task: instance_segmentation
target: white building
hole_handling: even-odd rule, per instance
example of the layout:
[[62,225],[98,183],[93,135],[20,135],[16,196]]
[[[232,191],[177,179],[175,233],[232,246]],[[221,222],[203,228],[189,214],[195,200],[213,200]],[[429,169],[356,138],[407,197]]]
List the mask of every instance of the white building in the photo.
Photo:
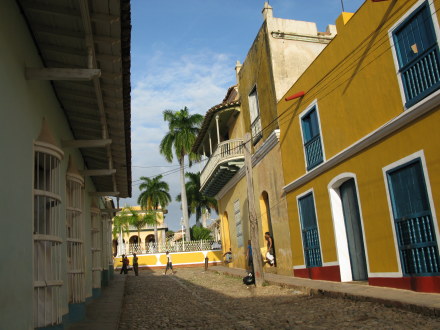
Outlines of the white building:
[[2,47],[0,58],[0,109],[2,116],[0,123],[0,148],[2,159],[0,166],[0,177],[2,184],[0,189],[2,238],[0,245],[5,255],[0,280],[0,327],[4,329],[22,329],[60,327],[84,316],[86,300],[98,295],[102,285],[107,283],[112,272],[111,245],[111,218],[114,206],[106,196],[130,197],[131,193],[130,100],[130,0],[32,0],[2,0],[0,7],[0,40]]

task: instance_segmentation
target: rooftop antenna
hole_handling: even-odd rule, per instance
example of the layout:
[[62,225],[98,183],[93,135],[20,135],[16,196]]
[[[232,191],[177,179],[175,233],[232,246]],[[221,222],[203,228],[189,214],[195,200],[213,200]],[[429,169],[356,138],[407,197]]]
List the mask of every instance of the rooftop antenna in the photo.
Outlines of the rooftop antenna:
[[344,5],[344,4],[343,0],[341,0],[342,12],[345,12]]

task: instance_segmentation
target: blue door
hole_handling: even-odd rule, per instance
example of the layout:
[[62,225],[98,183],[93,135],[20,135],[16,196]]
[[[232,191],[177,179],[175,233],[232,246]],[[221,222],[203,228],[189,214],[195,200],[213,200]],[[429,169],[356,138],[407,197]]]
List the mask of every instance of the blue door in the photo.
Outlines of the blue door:
[[440,270],[439,253],[427,191],[422,166],[420,158],[387,172],[387,176],[394,218],[396,234],[401,261],[403,274],[407,276],[415,275],[418,276],[425,276],[440,275]]
[[305,257],[306,267],[318,267],[322,266],[322,261],[321,257],[319,237],[316,219],[313,194],[311,193],[299,199],[300,219],[301,217],[303,245]]
[[350,179],[342,184],[339,188],[342,202],[344,219],[346,231],[349,254],[352,273],[352,279],[355,281],[360,281],[367,280],[368,276],[365,252],[362,227],[355,183],[354,179]]

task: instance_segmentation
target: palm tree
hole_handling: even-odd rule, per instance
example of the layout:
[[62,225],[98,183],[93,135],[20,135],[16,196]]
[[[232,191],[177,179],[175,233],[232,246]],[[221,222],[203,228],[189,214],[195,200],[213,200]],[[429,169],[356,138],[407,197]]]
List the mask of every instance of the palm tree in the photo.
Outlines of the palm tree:
[[190,232],[188,214],[188,206],[185,185],[184,161],[185,155],[189,155],[189,162],[191,166],[191,160],[198,158],[195,154],[191,152],[191,148],[199,132],[200,126],[203,120],[203,116],[199,114],[190,115],[187,107],[185,107],[178,111],[166,110],[163,112],[164,120],[168,122],[169,131],[162,140],[160,144],[160,153],[165,156],[165,157],[168,162],[172,162],[174,154],[178,160],[180,168],[181,198],[183,218],[186,229],[186,233],[187,237],[190,237]]
[[138,232],[138,243],[139,245],[140,234],[140,230],[147,225],[152,225],[157,223],[155,216],[153,213],[140,214],[139,212],[134,209],[130,207],[126,207],[127,212],[128,224],[136,228]]
[[[169,186],[167,182],[161,181],[163,175],[159,175],[151,179],[151,178],[143,176],[139,179],[143,181],[138,188],[142,191],[138,199],[138,204],[144,209],[151,211],[158,211],[159,206],[162,207],[162,210],[167,207],[171,200],[171,197],[169,193]],[[155,242],[158,243],[157,232],[157,220],[154,227]],[[157,218],[157,212],[156,215]]]
[[129,232],[129,224],[127,214],[127,212],[124,208],[120,213],[113,218],[113,227],[112,231],[113,239],[116,240],[119,235],[119,240],[118,245],[122,245],[123,237],[123,233],[127,234],[128,236]]
[[[200,172],[195,173],[189,172],[184,175],[189,179],[185,185],[188,203],[188,211],[189,215],[194,214],[196,215],[196,225],[200,227],[200,218],[207,213],[211,213],[211,208],[218,212],[217,203],[216,199],[207,196],[201,193],[200,190],[201,186],[200,181]],[[181,201],[181,196],[180,194],[176,197],[176,201]]]

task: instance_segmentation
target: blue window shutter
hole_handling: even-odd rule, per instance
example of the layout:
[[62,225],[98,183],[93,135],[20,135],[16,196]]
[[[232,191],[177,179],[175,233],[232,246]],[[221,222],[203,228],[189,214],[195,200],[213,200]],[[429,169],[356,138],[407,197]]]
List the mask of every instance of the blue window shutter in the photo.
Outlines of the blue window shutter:
[[429,11],[428,2],[425,2],[396,29],[393,33],[394,42],[398,59],[400,72],[405,93],[407,107],[411,106],[438,89],[440,86],[440,55],[430,10]]
[[302,227],[302,232],[304,252],[305,257],[306,267],[318,267],[322,266],[322,261],[320,249],[320,244],[315,211],[313,194],[311,193],[299,199],[298,204],[299,202],[300,215]]
[[391,199],[396,233],[403,272],[406,276],[416,275],[417,276],[431,276],[440,274],[440,262],[437,241],[422,167],[420,159],[418,159],[409,163],[387,172],[387,176]]
[[303,135],[305,152],[306,156],[307,170],[309,170],[315,167],[320,164],[323,160],[323,156],[319,126],[316,108],[314,108],[301,118],[301,122],[303,129]]

